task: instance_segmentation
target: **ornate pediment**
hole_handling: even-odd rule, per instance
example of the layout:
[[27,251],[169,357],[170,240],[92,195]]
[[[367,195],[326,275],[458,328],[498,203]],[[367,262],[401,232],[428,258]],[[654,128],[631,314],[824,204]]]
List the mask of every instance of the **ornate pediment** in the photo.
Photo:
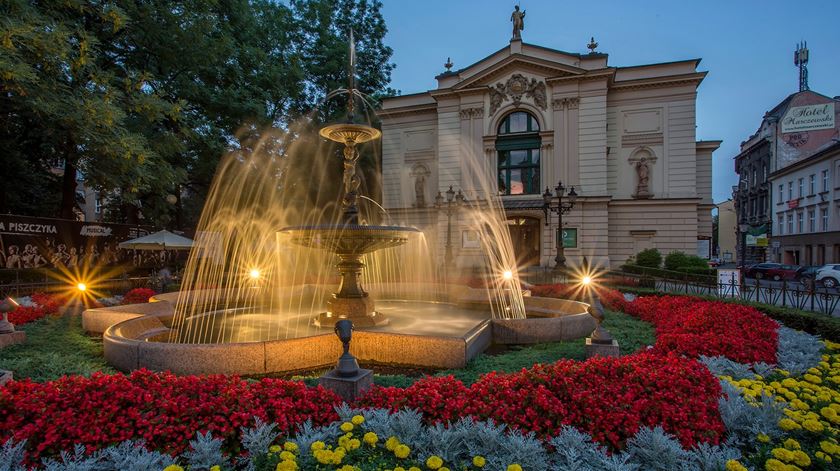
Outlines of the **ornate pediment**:
[[464,78],[451,88],[454,90],[485,86],[491,86],[500,79],[516,73],[533,75],[547,78],[568,77],[585,74],[586,71],[577,67],[561,63],[557,63],[537,58],[520,55],[513,55],[485,68],[462,71],[460,75]]
[[490,115],[494,114],[506,101],[511,100],[516,107],[521,103],[523,96],[528,98],[533,101],[534,105],[544,110],[547,108],[547,101],[546,86],[544,81],[533,78],[529,79],[522,75],[517,73],[510,76],[505,83],[499,82],[490,87]]

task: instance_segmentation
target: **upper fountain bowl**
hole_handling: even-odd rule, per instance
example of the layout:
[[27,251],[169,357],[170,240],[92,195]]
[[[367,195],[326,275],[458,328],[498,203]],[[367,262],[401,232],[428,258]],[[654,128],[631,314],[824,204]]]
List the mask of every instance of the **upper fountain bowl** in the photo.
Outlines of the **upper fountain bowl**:
[[323,127],[319,133],[322,137],[333,141],[347,144],[348,143],[358,144],[377,139],[381,136],[381,132],[377,129],[367,125],[352,123],[335,123]]
[[374,226],[353,224],[337,225],[321,225],[288,227],[280,230],[291,242],[297,245],[325,250],[340,255],[362,255],[382,249],[394,247],[405,244],[411,234],[419,234],[419,230],[415,228],[394,226]]

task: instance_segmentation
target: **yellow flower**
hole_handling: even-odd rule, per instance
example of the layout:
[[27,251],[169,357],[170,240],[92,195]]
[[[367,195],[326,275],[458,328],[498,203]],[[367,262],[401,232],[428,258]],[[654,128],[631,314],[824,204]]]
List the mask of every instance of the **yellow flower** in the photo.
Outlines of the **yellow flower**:
[[361,425],[365,420],[363,416],[361,415],[356,415],[352,417],[351,421],[353,425]]
[[345,432],[349,432],[353,430],[355,428],[354,427],[353,423],[349,422],[343,422],[340,427],[341,431]]
[[483,468],[486,464],[486,460],[484,457],[480,456],[474,456],[472,460],[473,465],[479,468]]
[[309,448],[314,451],[323,450],[327,447],[323,441],[317,441],[312,443],[311,447]]
[[796,430],[802,427],[794,421],[788,418],[783,418],[778,423],[779,427],[786,431]]
[[[759,433],[757,436],[758,441],[762,443],[767,443],[770,441],[770,437],[767,435],[763,433]],[[732,461],[734,460],[729,460]]]
[[211,467],[210,467],[209,471],[221,471],[221,467],[219,465],[215,465]]
[[293,452],[294,453],[298,451],[298,446],[295,442],[288,441],[284,443],[283,448],[287,451]]
[[819,433],[824,430],[824,426],[819,421],[810,419],[804,421],[802,425],[805,429],[811,432],[815,433]]
[[394,449],[400,444],[399,440],[396,437],[392,436],[386,440],[385,445],[386,449],[389,451],[394,451]]
[[296,471],[299,469],[297,463],[293,461],[282,461],[276,465],[275,471]]
[[787,471],[787,465],[775,459],[769,459],[765,464],[766,471]]
[[164,468],[164,471],[184,471],[184,468],[176,464],[171,464]]
[[378,436],[373,432],[367,432],[363,437],[364,442],[371,446],[373,446],[377,443],[378,439]]
[[339,467],[339,471],[355,471],[357,468],[353,466],[349,465],[345,465],[340,468]]
[[277,453],[281,451],[282,449],[282,447],[278,445],[273,445],[269,447],[269,452],[272,453]]
[[830,454],[837,454],[840,450],[839,446],[829,441],[820,441],[820,447],[823,452]]
[[522,467],[518,464],[514,463],[507,466],[507,471],[522,471]]
[[748,471],[746,467],[745,467],[740,463],[736,460],[729,459],[726,463],[726,471]]
[[282,451],[279,456],[281,460],[286,461],[295,461],[296,458],[294,454],[288,451]]
[[405,468],[401,467],[402,466],[398,466],[394,468],[393,471],[406,471]]
[[789,438],[783,442],[784,447],[789,450],[797,450],[801,449],[801,446],[795,439]]
[[428,468],[432,470],[436,470],[440,468],[443,464],[443,460],[439,457],[435,455],[432,455],[427,459],[425,464]]
[[810,466],[811,462],[810,457],[804,452],[800,450],[793,451],[794,457],[793,461],[799,466],[804,467]]
[[396,447],[395,446],[394,452],[395,456],[400,459],[404,459],[408,457],[410,453],[410,448],[403,444],[401,444]]
[[438,469],[440,470],[437,471],[449,471],[451,470],[447,467],[444,466]]
[[771,451],[773,456],[779,460],[786,462],[794,461],[794,455],[791,451],[784,448],[776,448]]
[[357,449],[361,446],[361,443],[359,439],[350,439],[348,442],[347,450],[350,451]]
[[410,467],[408,471],[422,471],[421,469],[415,466],[411,466],[413,467]]

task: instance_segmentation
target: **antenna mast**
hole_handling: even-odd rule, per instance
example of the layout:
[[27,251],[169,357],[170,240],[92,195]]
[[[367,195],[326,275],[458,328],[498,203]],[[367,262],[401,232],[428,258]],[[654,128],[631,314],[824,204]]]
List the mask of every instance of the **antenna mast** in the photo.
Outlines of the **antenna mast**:
[[807,42],[804,41],[798,44],[794,54],[794,63],[799,69],[799,92],[809,90],[808,81],[808,73],[807,66],[809,55],[809,51],[807,47]]

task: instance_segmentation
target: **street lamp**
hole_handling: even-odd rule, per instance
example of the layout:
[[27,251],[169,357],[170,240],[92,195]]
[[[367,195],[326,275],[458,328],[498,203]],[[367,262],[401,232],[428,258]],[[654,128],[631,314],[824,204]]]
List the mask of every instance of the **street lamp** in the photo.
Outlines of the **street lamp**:
[[548,186],[543,194],[543,210],[545,217],[545,225],[550,226],[550,213],[553,212],[558,215],[558,225],[556,231],[557,254],[555,258],[555,269],[561,269],[565,268],[564,243],[563,245],[562,231],[563,223],[562,216],[567,213],[574,207],[578,195],[575,190],[574,186],[568,189],[568,193],[566,193],[567,188],[565,188],[560,180],[556,186],[553,196]]
[[462,206],[467,202],[460,188],[456,194],[451,184],[444,197],[439,190],[435,200],[435,207],[440,210],[445,208],[447,216],[447,229],[445,265],[451,267],[454,262],[452,251],[451,230],[451,223],[452,215]]

